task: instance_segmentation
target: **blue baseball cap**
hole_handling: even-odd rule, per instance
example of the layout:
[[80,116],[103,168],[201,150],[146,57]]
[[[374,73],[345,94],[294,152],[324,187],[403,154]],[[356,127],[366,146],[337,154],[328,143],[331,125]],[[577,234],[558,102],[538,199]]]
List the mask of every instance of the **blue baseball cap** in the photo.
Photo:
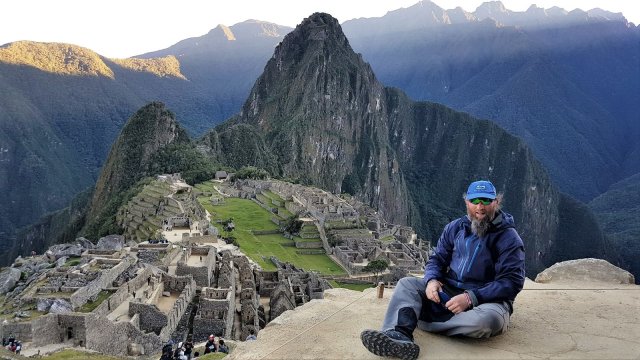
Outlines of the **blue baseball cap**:
[[480,181],[476,181],[471,183],[468,188],[466,196],[468,201],[469,200],[480,198],[496,199],[496,190],[493,184],[490,181],[482,180]]

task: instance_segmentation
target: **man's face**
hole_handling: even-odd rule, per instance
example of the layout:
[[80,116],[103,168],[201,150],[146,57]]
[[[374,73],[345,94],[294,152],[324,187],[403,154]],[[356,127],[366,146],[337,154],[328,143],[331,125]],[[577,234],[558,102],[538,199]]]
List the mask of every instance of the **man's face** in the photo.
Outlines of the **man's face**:
[[[468,215],[471,220],[476,220],[479,222],[486,221],[490,221],[494,219],[496,211],[498,204],[498,200],[495,200],[480,198],[481,199],[465,200]],[[490,201],[487,205],[486,203]]]

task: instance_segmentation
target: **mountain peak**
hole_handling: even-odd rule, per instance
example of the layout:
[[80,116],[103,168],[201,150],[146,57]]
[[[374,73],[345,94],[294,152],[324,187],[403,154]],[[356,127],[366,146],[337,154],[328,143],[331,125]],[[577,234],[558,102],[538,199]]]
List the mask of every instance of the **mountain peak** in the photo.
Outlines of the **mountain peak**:
[[501,1],[488,1],[490,2],[485,2],[480,5],[476,10],[476,15],[484,17],[493,14],[501,13],[505,13],[509,12]]

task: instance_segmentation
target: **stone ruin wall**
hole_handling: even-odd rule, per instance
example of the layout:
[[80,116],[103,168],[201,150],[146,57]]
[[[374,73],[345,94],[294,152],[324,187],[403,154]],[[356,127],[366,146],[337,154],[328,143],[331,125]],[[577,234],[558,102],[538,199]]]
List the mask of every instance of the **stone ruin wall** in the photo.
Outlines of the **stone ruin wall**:
[[138,315],[136,321],[139,329],[145,332],[152,332],[158,334],[161,332],[164,327],[168,325],[168,316],[158,309],[158,307],[154,304],[147,304],[133,301],[129,303],[128,317],[132,318],[136,315]]
[[[177,264],[176,271],[176,275],[181,276],[191,275],[194,279],[198,287],[207,287],[211,286],[212,280],[212,275],[216,265],[216,259],[217,249],[210,247],[190,247],[184,253],[181,259]],[[186,263],[191,255],[196,256],[203,256],[205,264],[204,266],[190,266]]]
[[284,279],[286,280],[280,282],[274,289],[271,295],[269,303],[270,310],[269,311],[269,318],[271,321],[286,311],[295,309],[296,305],[295,296],[293,293],[289,279]]
[[123,259],[119,264],[110,269],[102,271],[100,276],[85,286],[79,289],[71,295],[70,302],[75,310],[77,309],[86,303],[89,299],[94,297],[102,291],[103,289],[112,287],[112,282],[123,272],[133,264],[134,260],[133,258],[128,257]]
[[[70,340],[76,345],[81,346],[86,346],[87,342],[87,332],[89,328],[86,323],[86,319],[87,315],[74,313],[67,314],[50,314],[42,316],[32,321],[33,341],[34,346],[41,346],[60,343]],[[72,338],[69,337],[71,331]]]
[[183,240],[187,242],[187,244],[192,245],[201,244],[214,243],[214,244],[218,242],[218,239],[216,235],[196,235]]
[[33,338],[33,345],[37,347],[52,344],[60,343],[62,340],[59,333],[58,320],[58,314],[47,314],[39,317],[31,322],[33,333],[37,334],[37,336]]
[[32,322],[25,322],[13,323],[9,322],[0,326],[0,332],[3,338],[8,338],[12,336],[16,339],[22,342],[26,342],[33,341],[32,330]]
[[[107,299],[100,304],[93,312],[93,314],[106,316],[108,314],[128,299],[131,294],[141,288],[151,280],[149,280],[153,275],[151,268],[145,268],[140,274],[126,283],[119,287],[119,289]],[[163,285],[161,281],[160,283],[161,287]]]
[[137,344],[144,348],[144,354],[160,353],[163,345],[168,339],[168,337],[164,338],[153,333],[146,333],[137,328],[135,324],[137,316],[133,318],[131,322],[121,322],[115,323],[104,317],[96,316],[92,314],[86,317],[86,326],[87,330],[86,339],[86,348],[110,355],[121,357],[129,355],[128,348],[130,344]]
[[260,276],[257,277],[257,284],[258,294],[262,297],[270,297],[278,282],[278,271],[260,271]]
[[225,337],[230,337],[233,329],[235,310],[235,292],[233,288],[210,288],[204,287],[201,292],[198,312],[193,321],[193,341],[203,341],[207,339],[208,335],[212,334]]
[[191,276],[178,276],[174,277],[169,275],[163,275],[163,282],[165,291],[176,292],[180,292],[180,295],[167,316],[168,321],[166,326],[161,330],[160,337],[167,340],[175,330],[181,318],[191,301],[192,301],[196,291],[196,284]]

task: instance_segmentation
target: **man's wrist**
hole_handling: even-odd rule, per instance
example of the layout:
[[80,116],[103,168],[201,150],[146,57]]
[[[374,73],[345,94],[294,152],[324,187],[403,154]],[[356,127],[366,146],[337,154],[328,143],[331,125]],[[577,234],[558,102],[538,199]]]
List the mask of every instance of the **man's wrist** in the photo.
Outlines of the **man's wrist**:
[[465,296],[467,300],[467,307],[469,310],[472,306],[472,301],[470,296],[468,292],[464,292]]

